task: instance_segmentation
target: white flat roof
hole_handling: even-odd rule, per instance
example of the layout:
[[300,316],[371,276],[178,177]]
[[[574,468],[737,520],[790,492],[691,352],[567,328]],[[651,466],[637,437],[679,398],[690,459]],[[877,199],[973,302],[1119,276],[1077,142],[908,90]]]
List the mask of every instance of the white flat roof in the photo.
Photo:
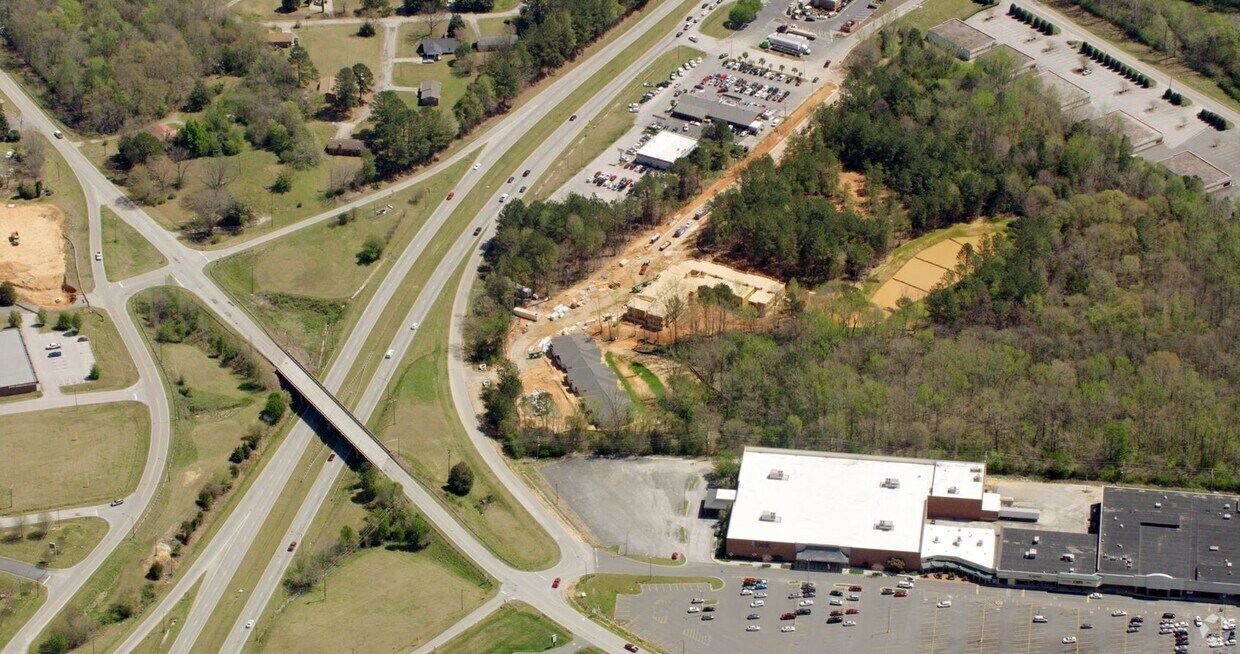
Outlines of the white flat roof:
[[996,533],[994,529],[979,527],[966,527],[947,524],[933,524],[925,523],[921,545],[921,556],[923,560],[935,558],[955,559],[967,562],[989,571],[995,570],[996,542]]
[[[908,552],[919,552],[926,501],[934,475],[933,461],[888,459],[817,452],[798,452],[751,447],[744,450],[739,478],[738,496],[731,513],[728,538],[733,539]],[[890,522],[890,530],[876,528],[880,521]],[[888,479],[898,480],[895,488],[883,486]]]
[[931,494],[936,497],[954,497],[981,500],[983,495],[985,472],[984,464],[972,462],[946,461],[938,461],[935,465],[935,471]]
[[661,131],[637,151],[637,155],[651,159],[671,163],[693,150],[698,143],[693,139],[666,131]]
[[20,333],[18,329],[10,328],[0,330],[0,388],[35,383],[37,378]]
[[982,511],[987,512],[996,512],[1000,510],[1001,506],[1001,496],[999,493],[985,492],[982,497]]

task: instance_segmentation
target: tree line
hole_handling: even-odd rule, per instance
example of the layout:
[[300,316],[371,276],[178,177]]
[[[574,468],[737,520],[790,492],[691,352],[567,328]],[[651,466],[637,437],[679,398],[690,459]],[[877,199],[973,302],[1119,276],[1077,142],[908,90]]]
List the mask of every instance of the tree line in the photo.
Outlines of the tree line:
[[[537,81],[571,60],[628,14],[645,6],[647,0],[533,0],[523,4],[520,14],[513,21],[519,40],[514,46],[488,54],[481,73],[468,85],[465,93],[452,107],[461,134],[468,133],[488,117],[505,112],[523,86]],[[457,11],[470,11],[474,9],[459,7],[464,3],[454,5]]]
[[1158,2],[1151,0],[1066,0],[1115,25],[1133,39],[1160,52],[1176,55],[1184,64],[1210,78],[1234,100],[1240,101],[1240,29],[1233,14],[1240,6],[1235,0],[1221,0],[1201,3],[1178,0]]
[[54,0],[10,0],[0,10],[0,26],[6,42],[41,83],[44,101],[66,122],[81,131],[105,134],[119,132],[127,125],[143,124],[185,107],[195,87],[194,80],[213,75],[245,78],[254,92],[272,92],[282,100],[291,88],[288,66],[263,40],[257,27],[230,17],[225,7],[210,0],[97,0],[91,3],[61,2]]
[[[944,198],[974,197],[978,210],[1015,216],[1007,234],[966,248],[952,277],[921,304],[904,304],[889,317],[878,316],[853,286],[825,285],[812,300],[791,285],[784,319],[771,331],[728,330],[716,336],[699,336],[664,349],[674,371],[649,420],[590,429],[573,419],[551,428],[518,427],[506,436],[513,451],[552,457],[563,452],[705,454],[751,445],[984,460],[995,472],[1237,490],[1240,486],[1240,455],[1233,428],[1240,416],[1240,248],[1236,205],[1211,199],[1198,182],[1131,156],[1126,139],[1065,117],[1029,76],[1014,77],[976,63],[964,63],[924,41],[917,30],[902,30],[885,36],[886,59],[863,47],[838,106],[820,112],[805,139],[788,150],[789,158],[766,178],[833,176],[839,161],[851,169],[879,170],[896,199],[891,222],[912,230],[918,188],[935,189],[935,175],[948,183]],[[992,169],[993,184],[970,196],[960,188],[975,159]],[[487,404],[493,432],[510,415]],[[865,107],[871,119],[868,126],[858,119]]]

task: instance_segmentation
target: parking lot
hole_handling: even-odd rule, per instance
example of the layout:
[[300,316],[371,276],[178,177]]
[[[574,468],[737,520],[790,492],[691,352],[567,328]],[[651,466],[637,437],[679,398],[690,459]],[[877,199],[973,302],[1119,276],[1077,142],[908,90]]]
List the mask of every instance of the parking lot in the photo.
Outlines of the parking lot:
[[40,333],[38,329],[26,325],[23,332],[32,364],[45,394],[56,394],[60,387],[83,383],[96,361],[89,341],[85,336],[69,335],[59,332]]
[[[1159,634],[1159,622],[1164,611],[1176,613],[1176,620],[1187,623],[1189,652],[1233,652],[1235,647],[1208,648],[1205,634],[1219,633],[1222,620],[1240,614],[1234,606],[1176,601],[1145,600],[1108,594],[1093,600],[1083,594],[1065,594],[1015,588],[985,587],[963,582],[919,578],[906,597],[881,594],[883,587],[895,588],[898,577],[798,572],[774,569],[738,568],[736,574],[725,575],[725,587],[716,593],[701,585],[649,585],[641,596],[621,596],[617,603],[617,619],[631,621],[629,629],[667,651],[702,652],[977,652],[981,653],[1088,652],[1172,652],[1176,642],[1172,634]],[[817,586],[810,614],[783,621],[780,615],[797,610],[804,598],[789,598],[807,579]],[[743,577],[768,577],[767,598],[740,595]],[[855,626],[826,623],[832,610],[856,609],[858,613],[840,617],[857,622]],[[1129,620],[1136,615],[1144,618],[1144,625],[1129,634]],[[691,606],[714,606],[714,611],[689,613]],[[842,591],[844,599],[828,595],[833,589]],[[695,597],[707,600],[703,605],[690,604]],[[852,584],[863,588],[859,593],[847,591]],[[1194,616],[1202,616],[1202,626],[1194,626]],[[759,598],[766,604],[758,608],[750,605]],[[937,608],[942,601],[951,601],[951,607]],[[761,627],[759,631],[746,631],[751,624]],[[1042,616],[1046,622],[1034,623],[1035,616]],[[847,595],[856,595],[859,601],[848,601]],[[794,631],[780,631],[785,626],[795,626]],[[840,606],[831,606],[831,599],[840,600]],[[1127,615],[1111,616],[1117,609]]]

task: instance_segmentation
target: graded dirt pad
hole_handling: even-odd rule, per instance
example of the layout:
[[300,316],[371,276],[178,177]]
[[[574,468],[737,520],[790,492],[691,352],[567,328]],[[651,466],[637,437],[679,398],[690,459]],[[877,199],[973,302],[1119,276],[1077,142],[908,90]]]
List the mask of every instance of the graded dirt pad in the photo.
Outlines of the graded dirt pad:
[[912,302],[916,302],[924,298],[928,293],[892,278],[882,285],[871,298],[871,302],[883,308],[896,308],[900,299],[906,297]]
[[966,243],[978,249],[983,235],[963,235],[948,238],[938,242],[918,252],[877,289],[870,299],[873,304],[885,309],[894,310],[900,298],[906,297],[915,302],[921,300],[943,280],[957,266],[959,254]]
[[[949,271],[944,267],[936,265],[918,257],[915,257],[909,261],[895,274],[894,279],[921,290],[927,293],[933,289]],[[945,245],[952,241],[944,241]]]
[[[0,206],[0,269],[0,280],[7,280],[17,286],[24,301],[43,306],[64,306],[72,302],[70,295],[63,290],[66,270],[65,257],[65,242],[62,232],[64,215],[56,205],[33,205]],[[20,245],[14,246],[9,238],[15,231],[19,235]]]

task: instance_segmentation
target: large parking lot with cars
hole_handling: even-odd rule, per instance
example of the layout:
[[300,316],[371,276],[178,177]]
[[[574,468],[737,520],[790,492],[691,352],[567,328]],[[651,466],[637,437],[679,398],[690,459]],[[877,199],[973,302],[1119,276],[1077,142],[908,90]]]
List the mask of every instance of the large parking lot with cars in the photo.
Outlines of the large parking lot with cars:
[[[1228,621],[1240,613],[1234,605],[1147,599],[1108,594],[1089,595],[1045,592],[1031,589],[979,586],[965,582],[918,577],[910,590],[897,587],[903,577],[802,572],[741,566],[724,576],[726,586],[713,593],[705,585],[654,584],[645,586],[641,596],[621,596],[617,603],[617,619],[629,622],[628,629],[667,651],[702,652],[852,652],[985,653],[1102,652],[1131,653],[1176,652],[1178,629],[1183,652],[1234,652],[1236,648],[1228,645]],[[744,588],[745,577],[766,579],[765,588]],[[804,583],[813,583],[814,597],[804,598]],[[1164,614],[1175,614],[1167,622],[1178,626],[1160,629]],[[842,612],[832,624],[832,611]]]

